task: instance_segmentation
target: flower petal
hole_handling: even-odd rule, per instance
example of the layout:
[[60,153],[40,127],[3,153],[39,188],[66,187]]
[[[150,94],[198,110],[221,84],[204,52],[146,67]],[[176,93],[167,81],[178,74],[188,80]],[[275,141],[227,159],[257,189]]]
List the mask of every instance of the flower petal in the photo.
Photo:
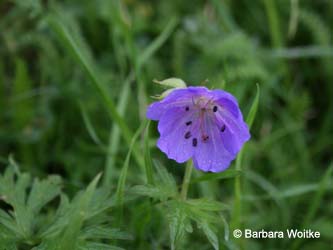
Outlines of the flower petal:
[[203,87],[189,87],[185,89],[176,89],[174,90],[167,96],[161,101],[155,102],[148,106],[147,113],[147,118],[153,120],[158,120],[161,118],[165,111],[171,108],[182,106],[191,105],[192,103],[193,97],[203,94],[207,94],[209,90],[207,88]]
[[244,121],[240,112],[237,118],[234,116],[230,110],[223,108],[220,111],[216,112],[216,124],[221,128],[225,126],[224,132],[221,132],[222,139],[224,143],[226,149],[233,154],[237,154],[239,150],[240,150],[244,143],[250,139],[250,135],[249,130],[247,125]]
[[186,125],[186,124],[191,116],[191,113],[186,111],[182,108],[177,107],[167,110],[162,116],[159,122],[158,129],[160,133],[160,137],[156,145],[160,148],[160,150],[167,154],[168,158],[173,159],[180,163],[187,161],[188,159],[192,157],[193,153],[192,138],[193,136],[191,128],[193,125],[192,123],[190,126]]
[[206,141],[199,140],[198,145],[194,153],[193,160],[195,167],[201,170],[206,171],[217,172],[225,170],[230,164],[231,161],[235,158],[236,154],[232,153],[228,150],[226,150],[226,146],[223,141],[221,134],[221,132],[212,117],[206,117],[205,120],[205,131],[210,138]]

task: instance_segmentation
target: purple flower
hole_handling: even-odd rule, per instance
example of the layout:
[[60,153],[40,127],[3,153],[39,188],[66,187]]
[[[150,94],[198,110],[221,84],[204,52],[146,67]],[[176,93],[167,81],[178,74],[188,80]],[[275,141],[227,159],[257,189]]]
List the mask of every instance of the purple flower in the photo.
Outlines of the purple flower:
[[169,158],[181,163],[193,158],[194,166],[198,169],[205,171],[217,172],[225,170],[235,158],[243,145],[250,137],[248,126],[244,121],[236,99],[230,93],[220,90],[210,90],[204,87],[188,87],[174,90],[162,100],[152,103],[148,108],[147,113],[147,117],[152,120],[158,120],[158,129],[160,136],[157,145]]

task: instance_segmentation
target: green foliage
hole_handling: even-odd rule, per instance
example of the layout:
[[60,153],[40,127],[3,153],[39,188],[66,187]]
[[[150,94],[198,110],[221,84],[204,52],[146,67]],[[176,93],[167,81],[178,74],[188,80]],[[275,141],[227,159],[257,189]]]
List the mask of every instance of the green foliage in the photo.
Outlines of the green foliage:
[[[98,175],[89,185],[86,189],[81,191],[70,201],[68,197],[62,193],[61,188],[62,182],[60,176],[50,176],[46,179],[41,181],[36,178],[32,180],[29,174],[21,173],[16,166],[9,165],[4,174],[0,176],[0,196],[2,201],[11,206],[10,210],[0,210],[0,245],[6,249],[9,248],[20,249],[25,245],[30,246],[31,249],[39,250],[44,249],[91,249],[91,247],[97,247],[100,249],[123,249],[110,244],[105,244],[106,240],[110,240],[123,239],[127,240],[132,239],[130,235],[112,227],[110,221],[108,210],[115,205],[115,200],[111,195],[109,190],[101,188],[97,189],[97,183],[101,175]],[[60,202],[57,209],[53,210],[48,204],[60,198]]]
[[156,174],[156,180],[153,180],[155,184],[139,185],[132,188],[131,192],[138,195],[150,197],[159,202],[159,205],[162,211],[166,216],[169,225],[171,249],[178,249],[184,247],[184,239],[187,233],[193,233],[192,223],[196,223],[198,229],[200,229],[206,236],[208,240],[215,249],[219,249],[219,242],[215,227],[223,220],[217,220],[220,214],[217,213],[230,208],[222,202],[204,198],[194,199],[181,199],[180,194],[177,189],[176,181],[163,165],[156,161],[155,160]]

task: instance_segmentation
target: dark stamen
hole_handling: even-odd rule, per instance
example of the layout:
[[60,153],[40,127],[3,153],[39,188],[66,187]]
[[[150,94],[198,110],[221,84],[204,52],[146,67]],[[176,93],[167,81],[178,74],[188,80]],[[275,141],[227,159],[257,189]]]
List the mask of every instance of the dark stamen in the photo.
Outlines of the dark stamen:
[[192,124],[192,121],[187,121],[189,122],[186,122],[187,127],[188,126]]
[[213,108],[213,112],[216,112],[218,108],[216,107],[218,106],[214,106]]
[[189,111],[189,107],[187,105],[185,108],[186,111]]
[[202,135],[202,139],[204,143],[205,142],[209,139],[209,136],[207,135]]
[[196,147],[197,145],[197,138],[193,138],[192,143],[193,147]]
[[189,139],[191,136],[191,132],[189,131],[185,133],[185,136],[184,134],[185,139]]
[[222,132],[224,132],[226,128],[225,124],[224,126],[223,124],[220,130]]

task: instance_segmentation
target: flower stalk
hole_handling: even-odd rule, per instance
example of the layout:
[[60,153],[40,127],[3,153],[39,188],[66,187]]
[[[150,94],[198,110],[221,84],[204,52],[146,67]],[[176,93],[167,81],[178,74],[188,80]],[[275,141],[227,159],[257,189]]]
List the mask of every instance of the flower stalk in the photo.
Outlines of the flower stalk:
[[186,200],[189,186],[191,178],[193,166],[192,160],[191,160],[187,162],[184,176],[182,185],[181,194],[181,198],[182,200]]

